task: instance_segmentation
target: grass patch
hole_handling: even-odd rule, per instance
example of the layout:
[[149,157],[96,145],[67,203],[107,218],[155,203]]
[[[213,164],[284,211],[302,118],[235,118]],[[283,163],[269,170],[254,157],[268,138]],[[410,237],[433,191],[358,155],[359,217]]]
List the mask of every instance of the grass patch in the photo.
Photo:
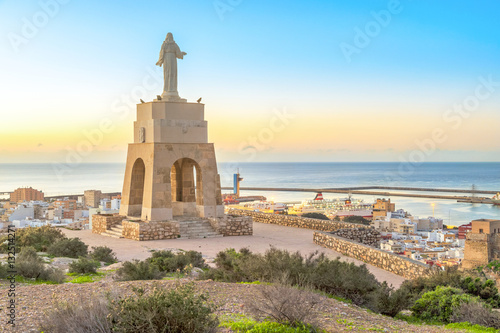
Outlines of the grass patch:
[[405,321],[410,324],[417,325],[428,325],[439,326],[443,326],[443,323],[442,323],[438,321],[429,321],[423,320],[412,315],[408,315],[400,313],[393,318]]
[[298,327],[293,327],[275,322],[269,321],[258,322],[254,320],[246,318],[243,318],[238,320],[232,319],[228,319],[221,321],[219,327],[228,328],[236,332],[241,333],[261,333],[265,332],[282,333],[306,333],[325,332],[327,331],[317,329],[309,325],[305,324]]
[[32,285],[54,284],[58,284],[57,282],[51,281],[47,281],[43,280],[26,278],[21,276],[16,276],[15,278],[17,283],[20,283]]
[[94,282],[93,277],[89,276],[79,276],[81,277],[77,277],[69,281],[71,283],[81,284],[86,283],[90,283]]
[[465,330],[469,332],[478,333],[494,333],[499,331],[494,328],[489,328],[478,325],[473,325],[467,322],[462,322],[464,323],[451,323],[446,325],[445,327],[446,329],[461,330]]
[[105,273],[97,272],[98,273],[88,274],[69,273],[65,274],[70,277],[75,277],[71,279],[68,282],[77,284],[88,283],[96,282],[100,280],[106,276],[106,274]]
[[253,285],[260,285],[261,283],[261,282],[257,280],[258,281],[248,282],[237,282],[237,284]]

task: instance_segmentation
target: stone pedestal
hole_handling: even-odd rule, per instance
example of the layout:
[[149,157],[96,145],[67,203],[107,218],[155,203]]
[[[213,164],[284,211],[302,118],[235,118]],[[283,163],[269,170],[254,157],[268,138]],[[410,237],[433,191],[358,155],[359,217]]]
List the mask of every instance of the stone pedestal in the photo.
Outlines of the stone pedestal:
[[157,101],[137,105],[137,120],[134,124],[134,143],[129,145],[120,213],[130,217],[138,217],[146,221],[162,221],[171,220],[174,216],[217,217],[223,216],[223,210],[220,185],[220,178],[218,174],[214,146],[207,138],[207,123],[204,119],[204,104],[194,103]]

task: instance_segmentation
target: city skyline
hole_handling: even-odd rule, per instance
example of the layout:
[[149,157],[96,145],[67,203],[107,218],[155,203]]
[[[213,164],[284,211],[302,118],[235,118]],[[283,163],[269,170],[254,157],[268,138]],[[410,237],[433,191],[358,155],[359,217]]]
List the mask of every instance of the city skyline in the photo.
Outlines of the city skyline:
[[499,122],[500,82],[499,44],[500,26],[495,14],[500,6],[491,0],[478,7],[466,2],[417,3],[410,1],[377,1],[349,4],[338,1],[292,2],[279,1],[271,3],[262,1],[152,2],[149,6],[127,0],[121,8],[107,3],[46,0],[26,3],[0,0],[1,38],[0,69],[2,73],[0,103],[6,121],[0,125],[2,142],[0,163],[60,162],[79,156],[75,162],[125,162],[127,144],[132,142],[131,125],[139,99],[150,101],[161,93],[162,69],[155,66],[162,41],[170,31],[187,56],[179,64],[179,94],[192,103],[202,96],[209,125],[209,141],[214,142],[219,162],[300,161],[453,161],[500,161],[500,134],[496,129]]

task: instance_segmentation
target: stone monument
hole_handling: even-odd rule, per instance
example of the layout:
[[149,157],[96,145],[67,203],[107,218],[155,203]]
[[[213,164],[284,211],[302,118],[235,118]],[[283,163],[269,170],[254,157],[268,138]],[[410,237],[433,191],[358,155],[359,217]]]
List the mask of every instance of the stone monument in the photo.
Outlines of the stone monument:
[[208,142],[207,131],[207,123],[204,119],[204,103],[190,103],[180,98],[177,89],[177,59],[182,59],[186,53],[181,51],[169,32],[161,48],[158,66],[163,66],[164,76],[164,90],[161,97],[151,102],[137,104],[137,119],[134,123],[134,143],[129,144],[120,214],[129,218],[139,218],[143,221],[165,221],[180,217],[215,218],[225,216],[221,197],[220,178],[217,168],[214,144]]

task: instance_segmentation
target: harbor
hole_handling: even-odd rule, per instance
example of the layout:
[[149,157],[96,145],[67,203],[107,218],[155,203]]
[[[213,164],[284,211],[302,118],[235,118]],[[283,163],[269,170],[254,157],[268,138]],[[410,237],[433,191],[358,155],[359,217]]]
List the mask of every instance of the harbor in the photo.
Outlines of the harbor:
[[[381,196],[390,197],[396,196],[414,198],[438,199],[447,200],[455,200],[458,202],[463,202],[485,204],[494,204],[494,202],[491,198],[485,197],[477,197],[476,194],[495,194],[500,191],[476,191],[474,192],[465,190],[429,188],[412,188],[390,187],[375,187],[337,188],[293,188],[259,187],[240,187],[241,191],[279,192],[286,192],[333,193],[338,193]],[[365,190],[363,188],[376,189],[399,190],[406,190],[427,192],[460,193],[471,193],[471,196],[444,195],[432,194],[420,194],[404,192],[392,192]],[[223,187],[222,190],[232,190],[234,187]]]

